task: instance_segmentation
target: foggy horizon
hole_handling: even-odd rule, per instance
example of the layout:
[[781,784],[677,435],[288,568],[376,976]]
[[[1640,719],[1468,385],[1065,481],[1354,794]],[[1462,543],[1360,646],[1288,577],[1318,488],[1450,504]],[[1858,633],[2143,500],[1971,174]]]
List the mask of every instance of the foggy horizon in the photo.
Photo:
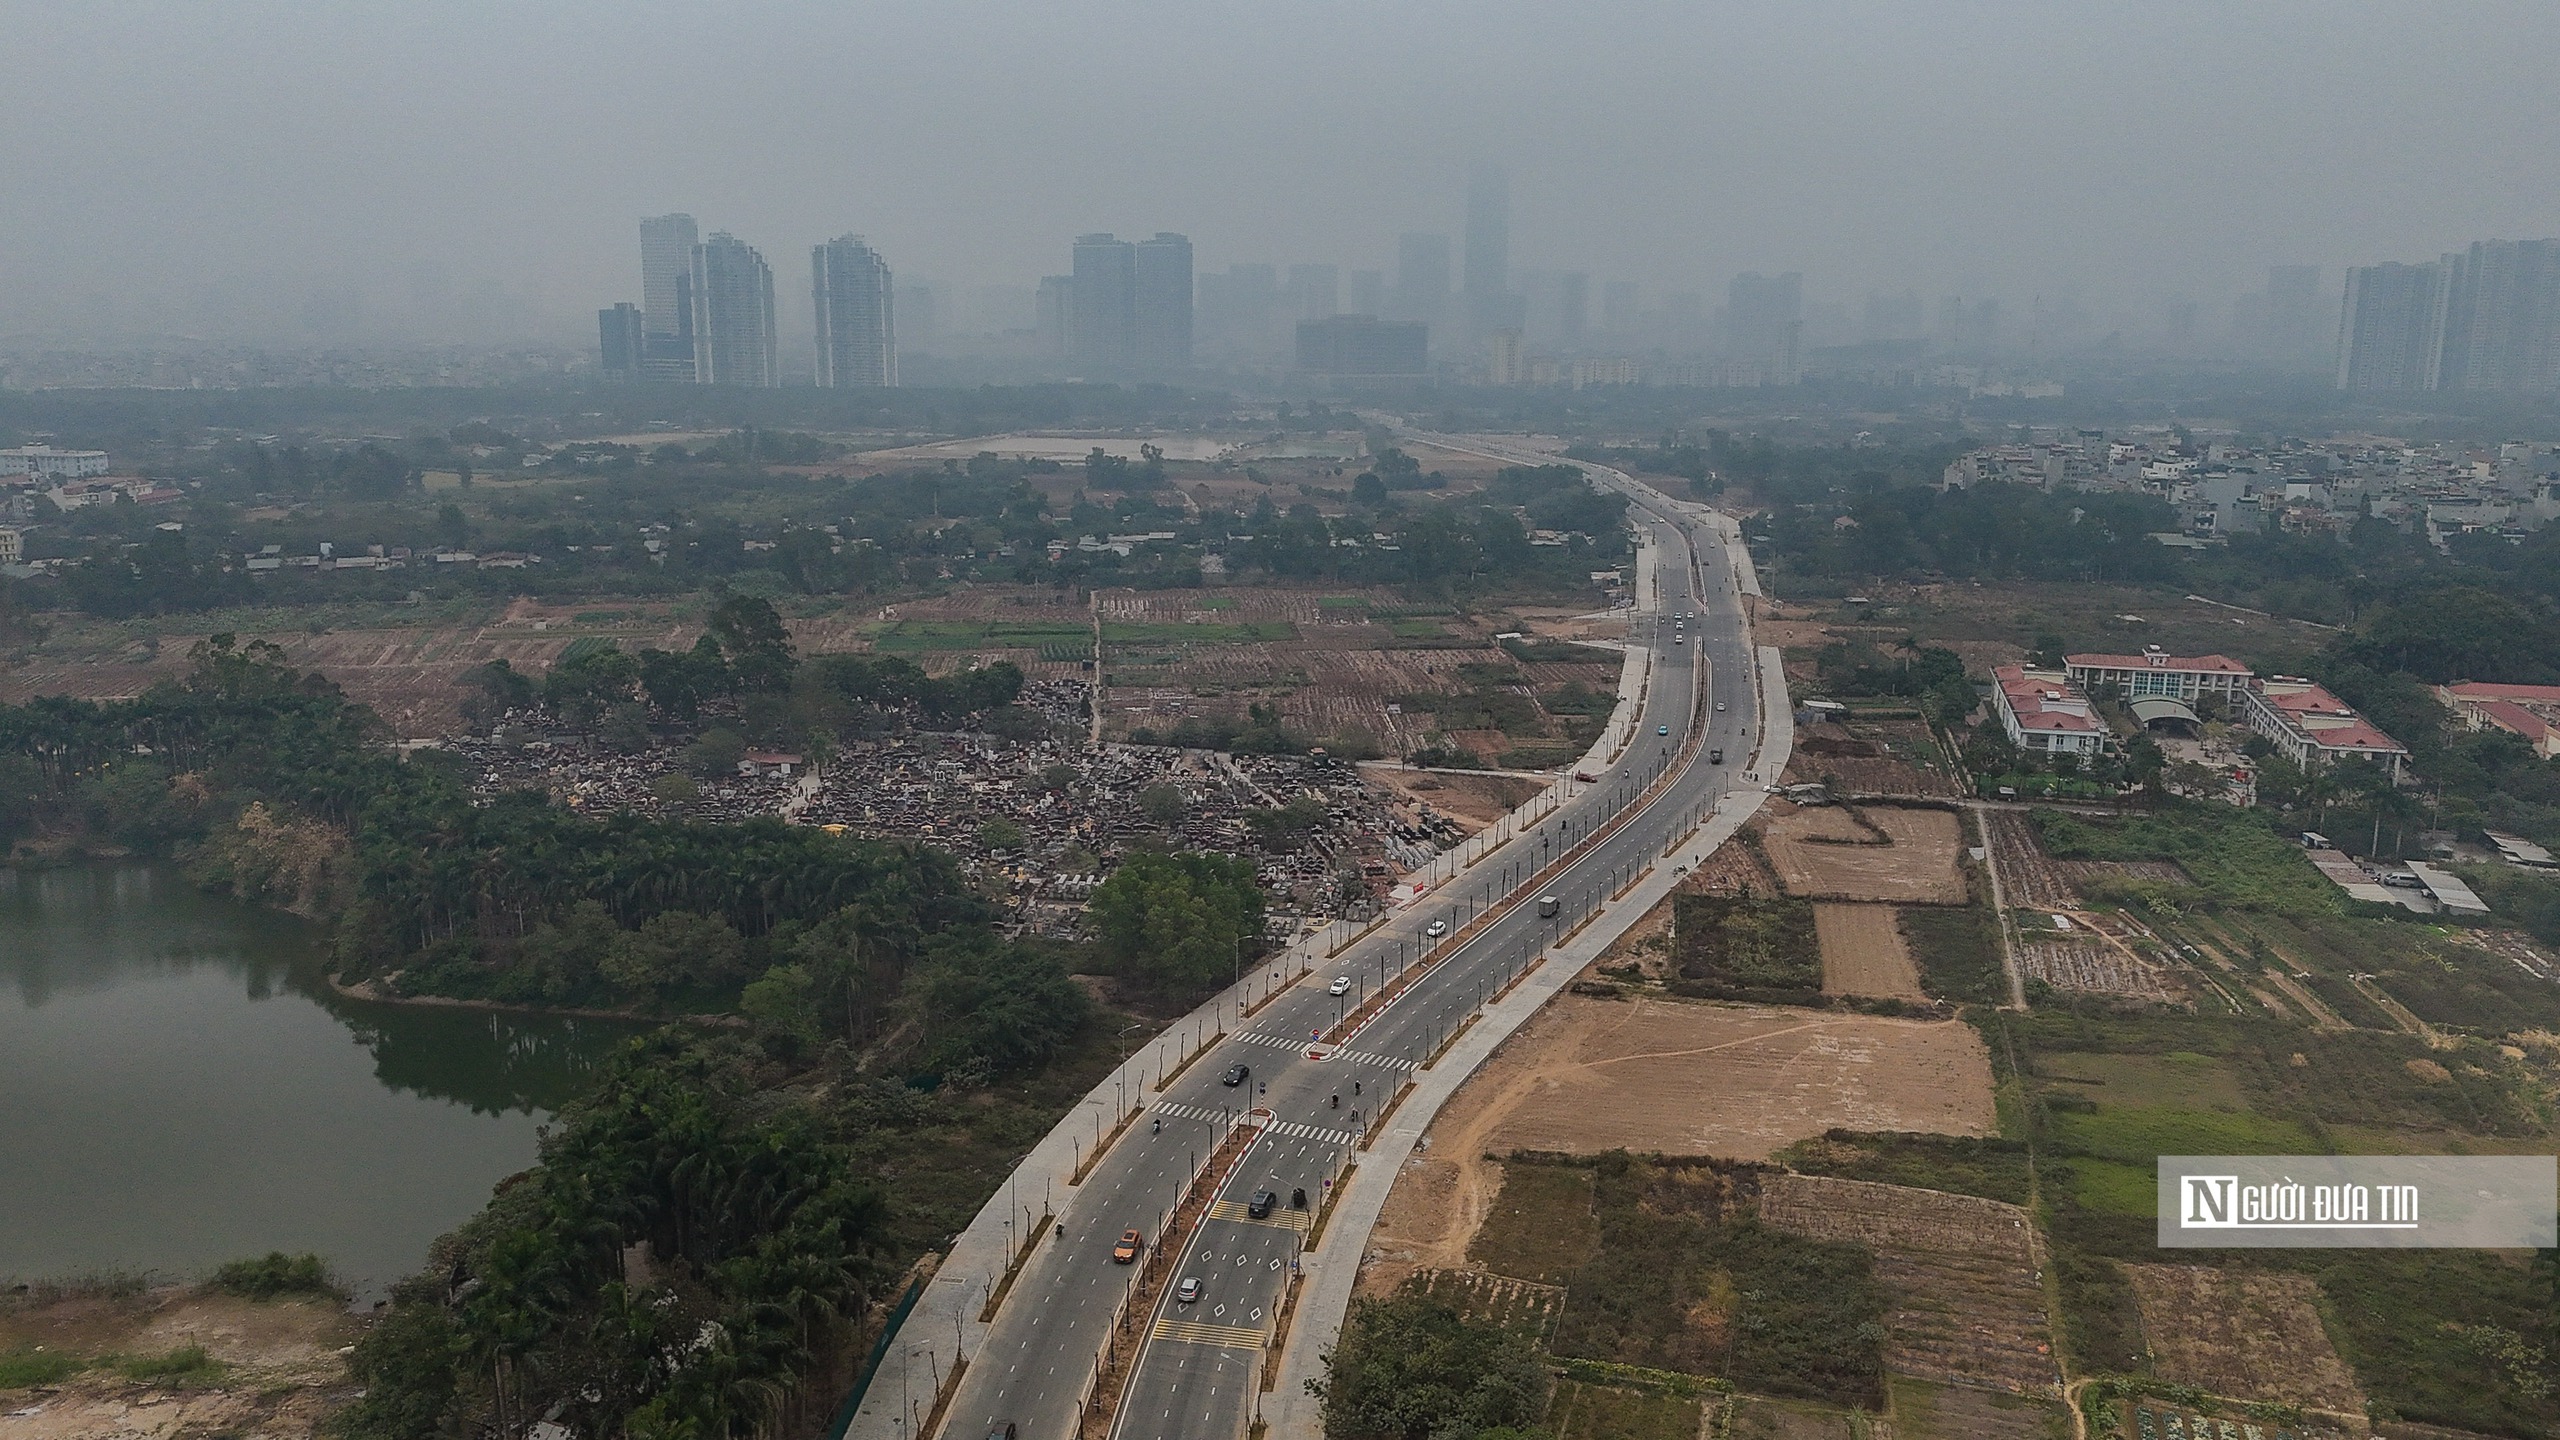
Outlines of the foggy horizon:
[[2190,301],[2214,332],[2273,264],[2316,264],[2332,301],[2344,267],[2560,233],[2560,158],[2513,138],[2549,129],[2560,103],[2533,82],[2560,53],[2560,13],[2515,5],[2452,28],[2419,7],[2173,6],[2104,12],[1837,6],[1716,12],[1649,3],[1593,13],[1420,4],[1379,16],[1351,6],[967,6],[878,10],[459,5],[428,13],[307,14],[273,4],[76,11],[5,0],[0,11],[25,52],[78,63],[77,81],[20,110],[0,170],[22,207],[0,238],[0,338],[73,342],[159,337],[590,341],[596,309],[639,297],[637,219],[676,210],[759,249],[774,272],[784,337],[806,344],[808,248],[844,232],[867,237],[898,276],[958,296],[1063,272],[1077,233],[1187,233],[1204,275],[1241,262],[1394,270],[1399,232],[1462,233],[1469,166],[1498,163],[1509,173],[1511,277],[1544,269],[1720,298],[1735,273],[1802,271],[1807,297],[1854,307],[1869,292],[2074,303],[2100,318]]

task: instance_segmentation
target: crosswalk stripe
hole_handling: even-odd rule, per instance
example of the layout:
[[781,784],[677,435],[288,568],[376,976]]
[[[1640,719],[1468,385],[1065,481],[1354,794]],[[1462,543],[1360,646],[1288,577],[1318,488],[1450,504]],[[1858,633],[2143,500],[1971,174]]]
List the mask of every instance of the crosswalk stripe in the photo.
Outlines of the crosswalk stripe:
[[1312,1217],[1307,1211],[1284,1208],[1276,1208],[1270,1217],[1257,1219],[1251,1215],[1249,1205],[1242,1201],[1226,1200],[1213,1203],[1209,1213],[1210,1218],[1304,1231],[1312,1230]]
[[1166,1318],[1157,1320],[1151,1331],[1151,1338],[1252,1349],[1264,1349],[1265,1337],[1258,1328],[1184,1321]]

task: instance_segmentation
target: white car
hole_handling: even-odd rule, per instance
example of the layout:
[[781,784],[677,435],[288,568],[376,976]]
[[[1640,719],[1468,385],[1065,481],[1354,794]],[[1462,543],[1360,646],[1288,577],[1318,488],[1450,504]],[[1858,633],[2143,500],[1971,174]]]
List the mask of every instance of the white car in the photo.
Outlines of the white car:
[[1328,988],[1327,994],[1338,997],[1345,995],[1349,992],[1353,982],[1351,977],[1347,975],[1342,975],[1334,978]]
[[1727,707],[1725,702],[1717,701],[1714,709],[1719,713],[1725,712]]
[[1437,939],[1447,934],[1448,926],[1446,920],[1433,920],[1426,928],[1427,937]]

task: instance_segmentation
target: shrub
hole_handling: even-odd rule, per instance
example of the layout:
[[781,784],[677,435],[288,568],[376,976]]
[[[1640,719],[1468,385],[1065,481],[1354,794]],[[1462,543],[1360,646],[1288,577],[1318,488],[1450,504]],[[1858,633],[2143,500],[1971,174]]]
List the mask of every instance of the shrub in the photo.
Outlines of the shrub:
[[338,1292],[324,1261],[315,1254],[288,1255],[278,1250],[261,1257],[227,1262],[217,1269],[210,1284],[220,1292],[256,1300],[268,1300],[287,1295],[308,1294],[333,1294]]

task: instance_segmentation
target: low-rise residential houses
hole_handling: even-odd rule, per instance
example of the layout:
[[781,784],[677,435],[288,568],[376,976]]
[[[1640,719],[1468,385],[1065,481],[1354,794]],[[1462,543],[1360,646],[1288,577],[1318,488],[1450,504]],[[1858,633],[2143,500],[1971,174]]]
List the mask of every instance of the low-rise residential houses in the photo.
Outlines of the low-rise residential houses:
[[2342,535],[2367,518],[2383,520],[2445,549],[2463,536],[2521,537],[2560,517],[2560,445],[2518,442],[2490,448],[2452,443],[2421,444],[2367,435],[2251,446],[2164,428],[2139,428],[2113,433],[2065,427],[2023,427],[2017,440],[1972,451],[1949,464],[1940,481],[1946,489],[1989,483],[2026,484],[2049,490],[2077,489],[2145,492],[2167,501],[2178,513],[2179,527],[2155,536],[2165,544],[2265,532]]
[[2496,728],[2525,739],[2542,759],[2560,758],[2560,686],[2510,685],[2480,682],[2463,682],[2435,687],[2436,698],[2453,711],[2466,729],[2473,731]]
[[2325,688],[2301,677],[2270,676],[2241,692],[2243,720],[2297,765],[2310,770],[2345,758],[2385,766],[2396,781],[2408,757],[2406,749]]
[[2011,742],[2026,753],[2046,755],[2071,754],[2085,759],[2097,757],[2107,747],[2108,727],[2095,713],[2088,697],[2059,672],[2027,669],[2015,664],[1995,667],[1993,705]]

